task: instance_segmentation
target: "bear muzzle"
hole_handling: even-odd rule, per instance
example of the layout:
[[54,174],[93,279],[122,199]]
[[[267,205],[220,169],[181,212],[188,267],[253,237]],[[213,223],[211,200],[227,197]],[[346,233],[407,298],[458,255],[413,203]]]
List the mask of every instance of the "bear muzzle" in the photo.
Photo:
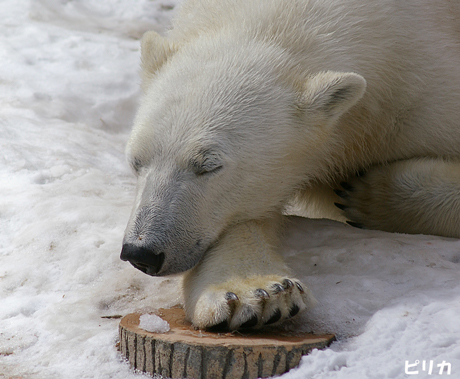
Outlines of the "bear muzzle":
[[149,249],[143,247],[139,247],[128,243],[123,245],[120,257],[121,260],[130,262],[132,266],[136,268],[144,273],[148,275],[155,276],[159,273],[163,265],[165,258],[165,253],[156,253]]

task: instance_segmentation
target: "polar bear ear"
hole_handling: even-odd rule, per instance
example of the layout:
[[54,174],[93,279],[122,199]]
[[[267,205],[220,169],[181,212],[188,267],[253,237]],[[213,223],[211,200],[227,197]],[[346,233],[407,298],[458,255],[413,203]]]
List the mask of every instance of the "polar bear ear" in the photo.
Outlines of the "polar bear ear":
[[152,30],[144,34],[141,41],[141,55],[142,71],[144,79],[153,77],[162,66],[177,50],[173,43],[172,43]]
[[366,87],[366,80],[361,76],[354,73],[345,73],[328,71],[319,73],[309,78],[305,84],[304,89],[299,99],[300,107],[307,115],[323,118],[329,121],[334,121],[358,102],[364,94]]

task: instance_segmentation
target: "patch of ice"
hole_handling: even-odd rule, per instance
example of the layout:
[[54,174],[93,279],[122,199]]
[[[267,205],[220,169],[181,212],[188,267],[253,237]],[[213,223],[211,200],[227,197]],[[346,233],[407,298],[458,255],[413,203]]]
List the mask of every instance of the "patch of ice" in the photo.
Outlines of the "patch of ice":
[[170,329],[169,323],[158,316],[153,314],[145,314],[140,316],[140,320],[139,327],[140,328],[149,332],[158,333],[167,333]]

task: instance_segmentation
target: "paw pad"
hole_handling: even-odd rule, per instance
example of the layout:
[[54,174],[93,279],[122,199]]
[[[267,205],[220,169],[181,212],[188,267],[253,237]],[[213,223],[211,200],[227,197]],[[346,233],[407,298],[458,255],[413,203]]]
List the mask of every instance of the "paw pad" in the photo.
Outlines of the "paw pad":
[[298,314],[300,310],[300,309],[295,303],[292,308],[290,310],[289,314],[289,318],[291,318]]
[[269,325],[278,322],[280,320],[282,315],[280,309],[277,309],[273,315],[269,318],[269,320],[265,322],[265,325]]
[[240,327],[241,328],[251,328],[257,325],[258,323],[258,318],[256,314],[254,314],[249,320],[243,323]]

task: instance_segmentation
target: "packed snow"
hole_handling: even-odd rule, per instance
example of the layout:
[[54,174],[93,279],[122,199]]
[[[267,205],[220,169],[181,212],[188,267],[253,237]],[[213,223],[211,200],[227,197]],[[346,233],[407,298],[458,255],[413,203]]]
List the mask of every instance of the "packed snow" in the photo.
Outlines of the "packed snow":
[[167,333],[170,329],[169,323],[167,321],[156,315],[147,313],[140,316],[139,319],[139,328],[149,332],[158,333]]
[[[147,276],[119,259],[122,238],[134,198],[135,180],[124,158],[124,150],[139,97],[139,38],[145,30],[165,31],[179,0],[2,0],[0,4],[0,372],[0,378],[49,379],[113,378],[134,379],[143,376],[130,368],[117,351],[119,316],[134,312],[146,313],[181,303],[180,277],[155,278]],[[328,349],[314,352],[302,359],[300,366],[283,375],[283,379],[306,378],[327,379],[407,378],[460,377],[460,240],[359,230],[336,222],[293,218],[286,235],[284,253],[296,275],[308,284],[319,302],[316,308],[299,316],[293,325],[301,330],[336,333],[338,340]]]

